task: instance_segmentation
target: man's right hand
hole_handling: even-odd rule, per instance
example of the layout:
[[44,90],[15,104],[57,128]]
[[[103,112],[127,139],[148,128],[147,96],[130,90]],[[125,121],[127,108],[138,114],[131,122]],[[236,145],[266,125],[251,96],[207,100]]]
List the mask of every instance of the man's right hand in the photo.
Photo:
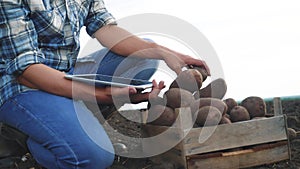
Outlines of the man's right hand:
[[[138,103],[142,102],[147,101],[150,99],[158,97],[158,96],[160,92],[165,86],[163,81],[160,81],[157,85],[157,83],[154,79],[152,82],[153,86],[151,91],[149,92],[141,92],[143,93],[137,92],[136,88],[130,87],[119,88],[113,87],[107,88],[105,89],[107,94],[107,98],[104,100],[111,100],[112,104],[114,102],[116,102],[116,104],[135,103],[135,104]],[[99,100],[103,100],[105,98],[103,97]]]

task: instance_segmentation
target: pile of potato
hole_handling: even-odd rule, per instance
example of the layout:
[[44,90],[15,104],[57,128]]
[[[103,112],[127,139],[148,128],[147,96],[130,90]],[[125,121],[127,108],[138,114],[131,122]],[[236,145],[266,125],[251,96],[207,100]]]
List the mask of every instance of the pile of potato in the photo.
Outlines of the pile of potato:
[[176,108],[189,107],[195,122],[194,127],[211,126],[221,124],[229,124],[235,122],[250,120],[251,119],[265,117],[266,113],[266,104],[262,98],[255,96],[247,97],[239,104],[232,98],[222,100],[226,92],[227,88],[225,81],[222,79],[217,79],[207,86],[202,89],[202,83],[207,79],[207,73],[203,67],[192,67],[180,73],[176,79],[171,84],[168,90],[164,93],[163,97],[159,97],[149,100],[148,107],[148,115],[147,122],[148,124],[164,126],[171,126],[175,121],[177,117],[175,111]]

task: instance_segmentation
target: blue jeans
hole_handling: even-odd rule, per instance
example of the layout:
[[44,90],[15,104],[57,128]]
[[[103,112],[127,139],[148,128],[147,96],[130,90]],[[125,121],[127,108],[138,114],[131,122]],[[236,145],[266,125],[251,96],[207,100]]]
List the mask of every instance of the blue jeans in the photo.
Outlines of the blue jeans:
[[[106,168],[112,164],[114,159],[114,152],[112,144],[107,134],[97,118],[93,114],[81,101],[77,101],[38,90],[34,90],[21,93],[7,101],[0,107],[0,121],[16,128],[28,135],[27,145],[34,158],[43,166],[50,169],[97,169]],[[99,73],[111,75],[118,75],[128,77],[132,77],[144,79],[149,79],[153,74],[158,65],[158,61],[132,58],[126,59],[104,49],[91,55],[85,59],[78,60],[78,66],[76,66],[72,73]],[[95,59],[96,57],[101,59]]]

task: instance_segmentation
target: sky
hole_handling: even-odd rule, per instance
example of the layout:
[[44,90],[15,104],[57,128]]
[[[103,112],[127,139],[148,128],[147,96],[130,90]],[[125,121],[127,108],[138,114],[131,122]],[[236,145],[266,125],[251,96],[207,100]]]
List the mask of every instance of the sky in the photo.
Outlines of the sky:
[[[259,96],[265,98],[293,96],[300,95],[300,70],[299,66],[300,46],[300,0],[294,0],[204,0],[144,0],[105,0],[106,7],[118,20],[127,17],[138,14],[149,13],[163,14],[173,16],[185,21],[191,24],[199,30],[207,39],[214,49],[221,64],[223,72],[228,88],[225,98],[234,98],[237,100],[241,100],[249,96]],[[152,37],[167,47],[183,53],[193,54],[192,50],[181,44],[173,41],[175,39],[169,39],[164,36],[160,37],[157,35]],[[81,33],[82,44],[83,48],[88,38],[84,33]],[[157,75],[154,78],[170,81],[170,79]]]

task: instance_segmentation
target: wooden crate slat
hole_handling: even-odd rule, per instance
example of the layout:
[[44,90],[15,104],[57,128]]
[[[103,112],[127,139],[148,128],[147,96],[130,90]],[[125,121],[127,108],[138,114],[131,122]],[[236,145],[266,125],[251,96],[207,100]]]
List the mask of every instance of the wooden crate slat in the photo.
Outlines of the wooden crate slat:
[[[189,158],[187,161],[188,169],[198,169],[202,168],[209,169],[229,169],[246,168],[248,167],[260,165],[272,163],[280,161],[289,159],[288,145],[285,143],[286,144],[282,144],[275,147],[274,146],[266,149],[259,149],[259,151],[251,150],[252,149],[242,151],[232,152],[232,155],[221,156],[217,157],[207,158],[201,159],[200,157],[196,158]],[[237,152],[242,152],[240,153]]]
[[[174,147],[168,151],[162,154],[153,157],[159,162],[170,161],[170,159],[176,168],[195,169],[211,169],[227,169],[244,168],[277,162],[283,160],[290,159],[290,148],[287,135],[286,116],[282,114],[280,98],[274,98],[275,117],[272,117],[252,120],[222,125],[198,128],[192,128],[193,124],[192,115],[189,108],[180,108],[175,111],[178,117],[174,125],[170,127],[145,124],[142,128],[145,132],[147,137],[152,137],[157,135],[161,135],[159,139],[153,139],[153,142],[160,145],[158,149],[170,146],[171,143]],[[152,151],[154,147],[148,147],[146,143],[143,147],[145,152]],[[164,136],[159,134],[164,132]]]
[[[169,147],[170,148],[174,148],[182,151],[182,147],[179,146],[182,139],[181,131],[177,128],[170,128],[162,126],[158,126],[146,125],[144,126],[143,127],[143,131],[147,136],[149,138],[143,139],[143,141],[142,148],[145,153],[150,152],[159,152],[164,153],[165,149]],[[164,131],[168,130],[168,132]]]
[[[179,108],[181,109],[176,109],[175,113],[176,113],[178,117],[176,121],[174,122],[173,126],[160,126],[148,124],[142,125],[142,129],[146,136],[150,138],[146,141],[144,140],[143,146],[143,150],[144,152],[153,151],[153,147],[154,148],[158,150],[160,149],[163,150],[167,147],[170,147],[181,150],[182,148],[182,141],[187,134],[187,133],[184,131],[189,130],[193,127],[192,119],[190,111],[190,108]],[[148,145],[157,145],[155,146],[151,146],[149,147]],[[148,141],[152,143],[148,144],[147,143],[147,142]]]
[[183,142],[184,149],[185,151],[185,155],[190,155],[216,151],[221,150],[258,144],[276,141],[285,140],[287,139],[285,120],[283,116],[277,116],[275,117],[271,117],[266,119],[256,120],[234,123],[227,125],[221,125],[217,126],[210,137],[203,143],[199,143],[199,137],[201,133],[204,130],[214,129],[214,127],[196,128],[191,129],[188,134],[185,138]]

